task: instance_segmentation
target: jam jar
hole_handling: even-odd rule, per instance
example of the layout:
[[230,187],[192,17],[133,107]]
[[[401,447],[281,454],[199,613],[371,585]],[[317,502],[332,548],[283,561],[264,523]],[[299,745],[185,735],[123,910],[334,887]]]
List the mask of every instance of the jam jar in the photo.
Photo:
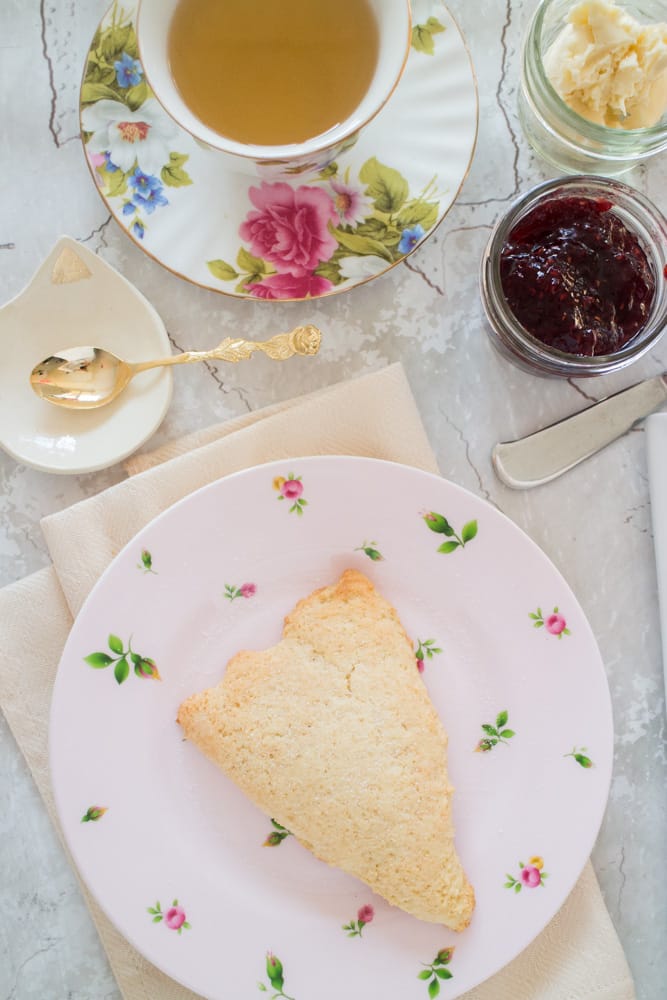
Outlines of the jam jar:
[[[561,97],[552,83],[548,71],[550,51],[566,24],[572,11],[581,6],[581,0],[541,0],[534,12],[524,39],[522,50],[521,79],[518,96],[518,111],[524,134],[533,148],[546,160],[562,172],[598,174],[616,176],[661,151],[667,149],[667,112],[652,124],[633,128],[615,127],[593,121],[574,110]],[[667,0],[603,0],[640,25],[655,25],[667,22]]]
[[481,295],[492,341],[503,354],[523,368],[539,374],[568,377],[584,377],[610,373],[629,365],[655,346],[667,323],[667,220],[646,196],[618,180],[590,175],[576,175],[544,182],[519,198],[495,225],[483,256],[481,268]]

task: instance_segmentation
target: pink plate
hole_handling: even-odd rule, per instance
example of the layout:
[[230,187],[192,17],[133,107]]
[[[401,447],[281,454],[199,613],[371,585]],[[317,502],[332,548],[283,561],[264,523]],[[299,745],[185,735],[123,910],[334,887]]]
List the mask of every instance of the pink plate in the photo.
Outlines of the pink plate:
[[[250,1000],[262,992],[295,1000],[426,1000],[437,995],[453,1000],[493,974],[523,950],[556,914],[576,882],[590,854],[605,809],[611,774],[613,737],[609,690],[596,642],[576,597],[551,562],[519,528],[485,501],[440,478],[406,466],[356,457],[310,457],[256,467],[215,482],[172,507],[145,528],[117,557],[93,590],[75,622],[57,673],[51,719],[51,767],[59,818],[72,854],[94,897],[125,937],[165,973],[211,1000]],[[449,734],[458,848],[478,899],[470,927],[460,934],[415,919],[381,900],[355,879],[320,862],[258,809],[183,737],[174,717],[183,698],[220,680],[229,657],[241,648],[263,649],[279,640],[283,618],[300,597],[336,579],[346,566],[363,570],[396,608],[415,646],[415,663]]]

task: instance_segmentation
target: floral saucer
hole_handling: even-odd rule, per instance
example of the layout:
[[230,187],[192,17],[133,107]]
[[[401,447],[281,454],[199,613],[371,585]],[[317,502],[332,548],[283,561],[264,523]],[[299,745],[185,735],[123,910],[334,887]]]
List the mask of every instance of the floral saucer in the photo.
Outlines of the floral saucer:
[[138,52],[133,9],[114,4],[101,23],[90,45],[81,91],[81,126],[87,161],[101,195],[116,220],[143,250],[172,272],[196,284],[231,296],[298,301],[322,297],[353,288],[387,271],[421,245],[449,210],[467,174],[476,142],[478,109],[474,72],[464,39],[442,0],[414,0],[411,52],[400,84],[383,110],[362,132],[356,143],[322,171],[278,178],[268,167],[257,177],[227,169],[216,152],[202,146],[164,112],[148,86]]

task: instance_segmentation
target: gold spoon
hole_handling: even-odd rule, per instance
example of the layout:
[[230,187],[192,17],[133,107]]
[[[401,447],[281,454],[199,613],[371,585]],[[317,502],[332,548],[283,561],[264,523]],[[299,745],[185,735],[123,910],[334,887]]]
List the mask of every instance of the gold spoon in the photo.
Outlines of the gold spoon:
[[256,351],[261,351],[273,359],[281,361],[295,355],[316,355],[320,346],[322,333],[313,325],[297,327],[286,333],[279,333],[263,343],[227,337],[212,351],[187,352],[156,360],[134,363],[128,363],[106,350],[87,346],[63,350],[37,364],[30,374],[30,384],[37,395],[50,403],[71,409],[90,409],[103,406],[114,400],[125,388],[133,377],[139,373],[157,367],[211,360],[227,361],[235,363],[248,358]]

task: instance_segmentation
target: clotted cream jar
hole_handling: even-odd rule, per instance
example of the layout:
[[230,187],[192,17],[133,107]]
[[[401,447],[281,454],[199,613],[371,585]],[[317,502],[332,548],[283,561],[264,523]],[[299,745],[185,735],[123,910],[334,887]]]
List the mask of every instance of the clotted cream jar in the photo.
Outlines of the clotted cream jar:
[[667,220],[653,203],[641,193],[620,180],[589,175],[572,175],[544,182],[519,197],[495,225],[482,258],[480,279],[481,295],[492,342],[504,356],[526,370],[546,376],[585,377],[611,373],[634,362],[657,344],[667,324]]
[[[634,51],[644,37],[634,46],[628,41],[625,53],[617,51],[617,73],[614,83],[600,87],[591,83],[603,70],[608,71],[613,61],[605,49],[632,35],[629,18],[640,25],[667,25],[667,0],[589,0],[540,0],[529,24],[522,51],[522,71],[518,102],[519,117],[527,140],[543,158],[563,172],[617,175],[667,148],[667,77],[662,77],[643,92],[639,66],[664,71],[667,52],[662,53],[661,38],[667,40],[667,31],[653,29],[650,53]],[[589,106],[579,103],[580,113],[560,96],[556,86],[587,97],[594,95]],[[599,107],[593,112],[600,120],[590,120],[589,111],[602,92],[611,102],[606,114]],[[649,125],[648,105],[655,102],[658,120]],[[590,46],[592,37],[598,38],[601,49],[595,54]],[[628,61],[632,66],[633,78],[628,81],[626,74]],[[639,126],[630,128],[621,126],[621,121]],[[584,52],[584,41],[589,45],[588,54]],[[566,29],[568,44],[562,45]],[[624,117],[622,109],[631,112]],[[632,115],[633,100],[636,113]]]

